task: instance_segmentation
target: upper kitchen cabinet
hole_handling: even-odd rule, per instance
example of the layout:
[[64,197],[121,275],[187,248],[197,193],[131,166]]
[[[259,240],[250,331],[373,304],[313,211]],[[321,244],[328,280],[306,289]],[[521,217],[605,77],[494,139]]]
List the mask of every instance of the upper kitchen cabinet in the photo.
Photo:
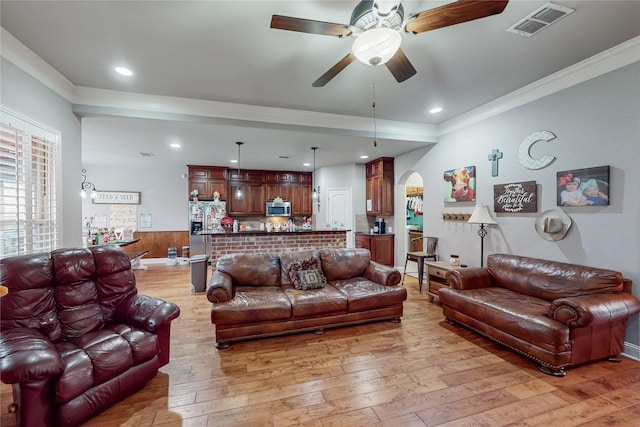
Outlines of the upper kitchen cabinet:
[[[229,169],[227,172],[229,197],[227,202],[227,214],[232,215],[240,216],[245,215],[264,215],[265,211],[265,171],[243,170],[233,170]],[[242,199],[237,199],[236,195],[238,188],[242,189],[243,195]]]
[[198,198],[204,200],[213,199],[213,195],[216,191],[220,193],[220,198],[224,200],[227,198],[227,183],[226,176],[227,168],[212,166],[205,166],[187,165],[189,172],[188,182],[189,182],[188,192],[190,197],[190,193],[194,190],[198,190]]
[[366,214],[371,216],[382,215],[394,215],[394,158],[382,157],[367,163],[366,166]]

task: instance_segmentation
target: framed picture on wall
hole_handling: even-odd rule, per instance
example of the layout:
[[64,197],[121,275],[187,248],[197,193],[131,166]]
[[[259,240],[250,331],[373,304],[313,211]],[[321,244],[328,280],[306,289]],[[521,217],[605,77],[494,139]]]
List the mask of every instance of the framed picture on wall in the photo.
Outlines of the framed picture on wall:
[[557,172],[557,206],[576,206],[581,207],[610,205],[609,199],[610,189],[609,182],[610,166],[601,166],[589,168],[561,171]]
[[444,172],[444,203],[452,202],[475,201],[475,195],[476,185],[475,181],[476,175],[476,166],[467,166],[461,168],[448,170]]

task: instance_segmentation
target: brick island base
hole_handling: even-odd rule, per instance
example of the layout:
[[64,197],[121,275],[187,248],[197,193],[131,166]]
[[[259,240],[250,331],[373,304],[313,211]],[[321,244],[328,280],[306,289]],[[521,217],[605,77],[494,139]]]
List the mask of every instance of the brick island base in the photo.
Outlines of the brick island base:
[[210,234],[211,250],[210,262],[214,269],[218,258],[223,255],[238,253],[264,253],[269,252],[274,253],[312,249],[333,248],[346,248],[346,234],[348,230],[329,231],[273,232],[269,233],[263,232],[249,232],[214,234]]

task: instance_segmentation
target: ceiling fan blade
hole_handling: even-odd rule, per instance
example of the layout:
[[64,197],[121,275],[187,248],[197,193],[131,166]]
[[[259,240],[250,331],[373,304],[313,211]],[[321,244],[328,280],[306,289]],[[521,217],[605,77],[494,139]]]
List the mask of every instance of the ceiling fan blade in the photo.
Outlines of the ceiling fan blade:
[[355,60],[355,55],[350,52],[326,72],[311,85],[314,87],[323,87],[339,73],[351,63]]
[[351,31],[347,25],[320,21],[297,18],[278,15],[272,15],[271,28],[285,30],[307,33],[340,37],[350,35]]
[[398,49],[395,55],[385,64],[389,70],[395,78],[399,83],[404,81],[408,79],[417,73],[416,69],[415,69],[402,50]]
[[501,13],[505,8],[509,0],[459,0],[459,1],[425,11],[417,14],[414,19],[407,23],[406,30],[415,34],[445,27],[486,17]]

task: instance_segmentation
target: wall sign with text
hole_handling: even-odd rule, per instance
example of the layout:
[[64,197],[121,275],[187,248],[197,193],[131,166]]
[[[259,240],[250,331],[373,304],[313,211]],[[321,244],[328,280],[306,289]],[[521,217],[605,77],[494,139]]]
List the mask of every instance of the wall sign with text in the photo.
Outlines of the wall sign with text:
[[140,192],[112,191],[96,191],[96,196],[93,200],[93,203],[98,204],[140,204]]
[[537,190],[535,181],[527,181],[525,182],[513,183],[494,185],[494,212],[499,213],[522,213],[537,212]]

